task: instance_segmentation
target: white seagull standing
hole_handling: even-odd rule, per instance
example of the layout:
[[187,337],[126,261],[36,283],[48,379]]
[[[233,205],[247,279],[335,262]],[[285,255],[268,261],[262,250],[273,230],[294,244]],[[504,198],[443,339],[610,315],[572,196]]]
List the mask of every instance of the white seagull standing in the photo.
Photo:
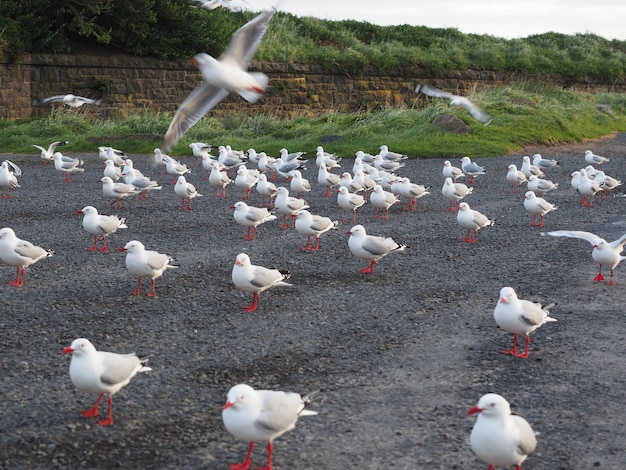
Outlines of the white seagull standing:
[[40,150],[40,158],[43,164],[49,164],[53,159],[53,155],[57,147],[66,145],[70,142],[66,141],[55,141],[50,144],[47,149],[36,144],[32,144],[32,146]]
[[[384,220],[389,220],[389,208],[395,204],[400,202],[400,198],[394,194],[383,189],[382,186],[377,184],[374,187],[370,196],[370,201],[372,205],[378,209],[376,219],[384,218]],[[381,215],[381,210],[385,209],[385,215],[383,218]]]
[[179,140],[182,135],[225,97],[230,92],[237,92],[246,100],[253,103],[257,101],[265,91],[268,83],[268,77],[261,73],[250,73],[246,70],[267,30],[269,22],[274,14],[274,10],[260,14],[240,28],[233,34],[227,49],[218,61],[206,53],[196,54],[195,59],[203,76],[203,80],[180,105],[166,133],[162,147],[167,151]]
[[132,195],[138,194],[140,191],[134,186],[130,184],[114,182],[110,177],[103,177],[99,180],[102,184],[103,195],[107,198],[114,199],[111,203],[111,205],[116,204],[118,209],[120,209],[123,199]]
[[[295,229],[301,234],[307,236],[307,245],[301,248],[302,250],[309,251],[317,251],[319,248],[319,239],[322,234],[338,226],[338,220],[334,221],[327,217],[312,214],[308,211],[303,209],[296,212],[295,215]],[[311,236],[315,236],[316,242],[314,247],[311,246]]]
[[[500,291],[499,300],[494,310],[494,318],[499,327],[505,331],[514,335],[513,346],[511,349],[503,351],[503,354],[511,354],[516,357],[523,358],[527,358],[529,353],[530,338],[529,334],[547,322],[558,321],[554,318],[549,316],[549,309],[555,305],[553,304],[543,307],[539,303],[535,303],[525,300],[519,299],[514,289],[510,287],[503,287]],[[517,350],[518,335],[525,335],[526,348],[524,353],[519,353]]]
[[177,179],[174,189],[175,193],[180,197],[182,201],[181,205],[180,210],[192,210],[192,204],[191,200],[196,197],[201,197],[202,195],[196,189],[194,185],[186,181],[185,177],[181,175]]
[[464,197],[473,192],[473,188],[469,187],[462,183],[454,183],[451,177],[446,177],[444,184],[442,188],[442,194],[445,198],[449,200],[449,205],[446,211],[454,212],[459,210],[459,203]]
[[468,98],[450,93],[431,86],[418,84],[415,90],[416,93],[421,93],[431,97],[444,98],[449,99],[452,106],[463,107],[467,109],[474,118],[488,126],[492,122],[492,118],[485,112],[468,99]]
[[605,279],[602,273],[603,266],[610,266],[610,278],[607,284],[614,285],[613,277],[614,275],[614,270],[622,260],[626,259],[621,254],[626,243],[626,234],[622,235],[619,239],[609,242],[592,233],[583,231],[568,231],[563,230],[541,233],[541,235],[547,235],[555,237],[564,237],[575,238],[585,240],[593,245],[592,257],[599,265],[599,271],[593,280],[597,282],[604,281]]
[[103,247],[99,250],[102,252],[108,252],[106,241],[108,236],[114,233],[121,228],[127,228],[124,218],[120,218],[115,215],[103,215],[99,214],[96,208],[92,206],[86,206],[82,209],[77,211],[77,214],[83,214],[83,219],[82,224],[84,229],[89,233],[94,236],[94,243],[92,247],[87,249],[91,251],[97,251],[98,240],[101,236],[103,243]]
[[468,184],[473,184],[474,180],[477,176],[486,174],[484,167],[480,166],[475,163],[471,161],[470,157],[465,156],[460,160],[463,173],[471,175],[469,181],[468,179]]
[[[536,196],[533,191],[527,191],[524,196],[524,206],[527,212],[533,215],[533,219],[529,226],[543,227],[544,223],[544,216],[549,213],[557,209],[557,207],[553,204],[540,197]],[[536,222],[536,216],[540,216],[539,222]]]
[[366,268],[360,270],[361,273],[367,274],[371,274],[377,261],[391,253],[405,250],[406,245],[396,243],[392,238],[367,235],[365,228],[361,225],[355,225],[345,234],[350,235],[348,242],[349,249],[357,258],[371,262]]
[[578,184],[576,188],[577,192],[583,195],[580,205],[584,207],[593,207],[593,197],[596,193],[600,191],[600,185],[596,180],[590,179],[587,173],[586,169],[581,169],[579,172]]
[[268,207],[273,209],[273,198],[276,196],[277,188],[273,183],[267,180],[267,174],[261,173],[258,177],[258,181],[256,187],[257,192],[261,195],[262,199],[259,207],[265,207],[265,199],[267,198],[269,201]]
[[446,160],[443,164],[442,174],[446,178],[452,178],[455,182],[459,178],[465,176],[461,169],[453,166],[450,161]]
[[[1,198],[4,199],[8,197],[9,199],[13,199],[13,189],[20,187],[18,183],[17,176],[21,176],[21,169],[15,164],[9,160],[4,160],[0,166],[0,185],[3,189]],[[6,194],[8,189],[8,195]]]
[[245,311],[250,312],[255,311],[258,305],[260,298],[260,294],[271,287],[284,286],[292,287],[292,285],[284,281],[292,275],[289,271],[263,267],[263,266],[252,265],[249,256],[244,253],[240,253],[237,257],[232,269],[232,280],[236,288],[245,292],[249,292],[253,293],[253,298],[251,304],[243,307]]
[[542,171],[546,171],[560,165],[555,159],[548,159],[544,158],[539,154],[534,154],[533,157],[532,164],[536,166],[542,170]]
[[[462,240],[463,242],[474,243],[477,241],[477,236],[478,232],[481,228],[494,225],[495,221],[490,219],[478,211],[471,209],[469,205],[465,202],[459,203],[459,209],[457,213],[457,221],[460,226],[467,229],[467,236]],[[469,237],[472,229],[474,233],[473,238]]]
[[508,167],[508,169],[506,177],[507,181],[511,183],[511,193],[517,192],[521,192],[521,188],[523,184],[527,182],[527,178],[525,174],[521,171],[517,169],[516,165],[510,164]]
[[337,200],[339,206],[343,209],[344,213],[343,218],[341,222],[343,223],[347,222],[347,217],[348,211],[353,211],[353,222],[356,222],[357,218],[356,215],[356,211],[359,207],[363,206],[366,202],[364,196],[349,191],[346,186],[341,186],[338,191],[338,195]]
[[287,228],[287,216],[291,216],[292,220],[291,228],[295,228],[295,214],[298,210],[310,208],[304,199],[297,198],[289,196],[289,190],[284,187],[277,187],[277,196],[274,204],[278,213],[284,216],[284,223],[278,227],[283,228]]
[[[246,236],[244,238],[247,240],[252,240],[256,239],[258,225],[270,221],[277,220],[276,216],[266,208],[260,208],[248,206],[245,202],[239,201],[234,205],[229,208],[234,209],[234,218],[237,223],[248,227]],[[251,229],[253,230],[251,235]]]
[[232,182],[226,171],[221,171],[219,162],[214,162],[211,171],[209,175],[209,184],[216,189],[215,197],[226,197],[226,186]]
[[598,167],[604,163],[608,162],[611,160],[609,158],[603,157],[595,154],[590,150],[586,150],[584,156],[585,161],[589,164],[598,166]]
[[559,184],[546,179],[539,178],[535,175],[531,175],[528,179],[527,188],[532,191],[539,196],[540,196],[559,187]]
[[529,156],[522,156],[522,164],[520,170],[528,179],[532,175],[536,176],[541,177],[545,176],[545,173],[537,166],[531,163]]
[[21,288],[23,286],[27,267],[42,259],[52,256],[54,252],[50,250],[46,250],[25,240],[19,239],[11,228],[4,228],[0,230],[0,259],[5,263],[16,267],[16,279],[8,284]]
[[132,295],[139,295],[141,286],[142,278],[148,276],[151,280],[151,291],[146,295],[152,297],[156,297],[155,286],[155,279],[159,277],[168,269],[173,269],[178,267],[173,265],[173,259],[168,255],[154,251],[146,250],[143,244],[136,240],[131,240],[123,247],[118,250],[127,253],[125,262],[127,268],[130,273],[138,277],[138,281],[137,288],[128,293]]
[[272,466],[273,440],[290,430],[294,429],[297,419],[301,416],[308,416],[317,415],[317,412],[304,409],[309,402],[308,398],[295,393],[265,390],[255,390],[247,384],[238,384],[228,391],[226,403],[223,407],[222,417],[225,429],[238,440],[249,442],[248,451],[244,462],[229,466],[234,470],[247,470],[251,464],[251,455],[255,442],[268,442],[267,464],[263,469],[271,470]]
[[55,152],[53,155],[54,164],[57,171],[63,173],[64,177],[63,181],[67,183],[71,183],[72,179],[72,174],[79,172],[85,172],[84,168],[79,167],[85,163],[81,159],[64,156],[61,152]]
[[478,457],[489,465],[489,470],[493,470],[494,467],[507,467],[511,465],[516,465],[517,470],[521,470],[521,465],[536,448],[536,437],[530,425],[524,418],[511,414],[509,403],[500,395],[490,393],[481,397],[477,405],[467,411],[468,415],[479,413],[470,435],[470,443],[473,450]]
[[105,393],[108,395],[108,411],[107,418],[99,421],[99,426],[113,425],[112,412],[112,396],[122,388],[127,385],[138,372],[147,372],[153,369],[146,366],[148,361],[133,353],[127,354],[121,354],[96,350],[94,346],[87,338],[77,338],[70,345],[62,350],[63,354],[72,354],[69,372],[71,381],[77,389],[89,393],[95,393],[99,394],[94,406],[80,412],[84,418],[99,416],[99,404]]

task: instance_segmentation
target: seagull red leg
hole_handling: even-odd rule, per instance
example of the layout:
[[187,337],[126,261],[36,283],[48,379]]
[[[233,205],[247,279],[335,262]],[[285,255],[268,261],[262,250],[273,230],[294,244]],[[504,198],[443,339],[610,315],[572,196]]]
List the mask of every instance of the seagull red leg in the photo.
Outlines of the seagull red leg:
[[100,250],[100,252],[104,252],[104,253],[108,252],[108,250],[106,240],[107,239],[106,236],[103,236],[102,238],[103,242],[103,246]]
[[373,271],[374,266],[376,262],[376,260],[372,260],[368,266],[360,271],[362,273],[367,274],[371,274]]
[[319,247],[319,237],[316,237],[316,242],[315,247],[310,250],[314,251],[318,251]]
[[81,411],[81,415],[86,418],[98,416],[99,410],[99,403],[102,398],[104,394],[105,393],[101,393],[98,397],[93,407]]
[[111,425],[113,424],[112,413],[112,396],[108,395],[108,411],[107,418],[103,420],[101,420],[97,423],[101,426],[106,426]]
[[515,333],[513,339],[513,344],[514,342],[512,349],[510,349],[502,351],[503,354],[511,354],[515,356],[517,356],[517,349],[518,335],[519,334]]
[[610,280],[605,284],[613,286],[614,284],[613,277],[614,273],[614,269],[612,268],[611,267],[610,274]]
[[241,463],[231,464],[230,467],[231,470],[248,470],[250,466],[251,462],[251,456],[254,445],[254,442],[250,442],[247,454],[245,460]]
[[540,220],[538,224],[537,223],[537,227],[543,227],[544,225],[544,215],[540,215]]
[[267,462],[266,467],[260,468],[257,470],[272,470],[271,462],[272,458],[273,449],[273,445],[271,441],[269,441],[268,444],[268,451]]
[[138,280],[137,288],[134,290],[129,292],[129,294],[134,295],[139,295],[140,293],[140,291],[142,279],[143,278],[139,277]]
[[595,282],[604,281],[605,279],[602,273],[602,264],[600,264],[599,271],[597,275],[593,279]]
[[284,216],[284,220],[283,224],[279,226],[279,228],[286,229],[287,227],[287,216],[286,213]]
[[527,358],[529,354],[529,347],[530,341],[530,337],[527,333],[525,343],[526,348],[524,353],[522,354],[516,353],[512,354],[516,357],[521,358]]
[[246,312],[252,312],[256,310],[258,303],[260,299],[260,294],[255,292],[253,294],[252,304],[242,307]]
[[151,291],[146,295],[149,297],[156,297],[157,295],[155,289],[155,280],[153,279],[151,279]]
[[303,250],[306,251],[310,251],[312,250],[310,242],[310,235],[308,235],[307,238],[307,245],[300,248]]
[[97,249],[98,235],[94,236],[94,242],[93,247],[89,248],[86,249],[89,251],[97,251]]

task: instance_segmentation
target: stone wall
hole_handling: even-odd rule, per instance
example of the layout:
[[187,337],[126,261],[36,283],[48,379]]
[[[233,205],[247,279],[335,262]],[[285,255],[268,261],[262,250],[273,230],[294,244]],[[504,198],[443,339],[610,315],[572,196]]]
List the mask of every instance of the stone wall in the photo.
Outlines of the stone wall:
[[[198,71],[190,62],[168,61],[151,58],[142,58],[116,53],[105,52],[98,54],[84,55],[58,54],[52,55],[34,54],[24,56],[18,65],[0,59],[0,118],[25,118],[50,114],[51,105],[32,107],[32,100],[68,93],[95,98],[102,97],[102,105],[89,111],[105,116],[140,112],[145,109],[173,113],[181,102],[202,79]],[[336,67],[326,68],[314,65],[265,63],[253,63],[250,69],[263,71],[271,77],[267,94],[254,107],[237,96],[229,96],[212,111],[216,114],[234,110],[247,111],[285,117],[321,114],[330,111],[354,112],[392,106],[416,106],[419,99],[414,92],[417,83],[424,82],[461,94],[525,78],[517,74],[488,72],[471,70],[457,71],[434,77],[422,69],[407,77],[398,71],[367,70],[358,76],[351,76]],[[618,83],[592,83],[562,84],[573,88],[588,91],[626,92],[626,80]]]

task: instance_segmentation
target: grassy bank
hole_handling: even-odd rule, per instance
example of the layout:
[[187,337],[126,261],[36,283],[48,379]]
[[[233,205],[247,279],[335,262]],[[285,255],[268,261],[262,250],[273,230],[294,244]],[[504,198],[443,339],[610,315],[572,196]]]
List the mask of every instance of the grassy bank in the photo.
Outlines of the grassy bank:
[[[426,107],[418,109],[386,109],[378,112],[358,114],[330,113],[322,117],[285,120],[263,115],[249,116],[237,113],[229,113],[216,117],[210,113],[186,134],[172,151],[173,156],[189,154],[188,144],[197,140],[213,144],[229,144],[235,148],[246,149],[252,147],[274,156],[281,147],[313,153],[317,145],[344,156],[352,156],[357,149],[372,152],[384,143],[394,150],[418,157],[454,156],[467,155],[472,157],[502,155],[528,144],[537,143],[578,141],[603,136],[615,131],[626,131],[626,96],[622,94],[590,94],[528,84],[496,88],[470,97],[494,118],[492,125],[484,126],[463,110],[451,109],[446,100],[430,100]],[[67,140],[71,143],[63,149],[66,153],[93,151],[100,145],[110,145],[130,153],[150,153],[160,144],[172,116],[147,111],[142,114],[103,120],[94,118],[87,110],[77,112],[66,108],[54,108],[48,117],[24,121],[0,120],[0,153],[38,154],[31,144],[46,145],[53,140]],[[466,135],[453,135],[438,130],[430,124],[437,115],[452,112],[470,125],[473,131]],[[601,109],[596,105],[609,105],[609,109]]]

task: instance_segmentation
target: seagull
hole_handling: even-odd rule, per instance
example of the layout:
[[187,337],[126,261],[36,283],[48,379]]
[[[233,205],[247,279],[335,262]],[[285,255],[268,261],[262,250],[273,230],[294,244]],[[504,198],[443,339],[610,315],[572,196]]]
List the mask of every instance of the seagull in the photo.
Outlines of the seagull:
[[610,278],[607,284],[614,285],[613,277],[614,275],[614,270],[622,260],[626,259],[626,257],[620,256],[626,243],[626,234],[622,235],[619,239],[609,242],[592,233],[583,231],[569,231],[561,230],[556,231],[541,233],[541,235],[547,235],[555,237],[567,237],[585,240],[593,245],[592,257],[599,265],[599,272],[593,280],[597,282],[605,280],[602,271],[603,266],[610,266]]
[[342,173],[339,185],[340,187],[344,187],[351,193],[357,193],[365,190],[363,185],[357,181],[353,179],[352,175],[348,172]]
[[332,188],[340,184],[341,180],[341,176],[331,173],[327,168],[326,164],[322,163],[318,169],[318,183],[326,188],[324,195],[324,197],[330,197],[332,193]]
[[174,176],[173,184],[175,184],[177,180],[178,176],[181,176],[192,172],[187,166],[172,158],[168,156],[164,155],[162,157],[165,164],[165,172],[173,176]]
[[202,195],[196,189],[194,185],[186,181],[185,177],[181,175],[177,179],[174,189],[175,194],[181,197],[182,201],[181,205],[180,210],[192,210],[192,204],[191,200],[196,197],[201,197]]
[[125,222],[125,218],[120,218],[115,215],[103,215],[99,214],[96,208],[92,206],[86,206],[82,209],[77,211],[77,214],[83,214],[83,219],[82,224],[84,229],[89,233],[94,236],[94,243],[92,248],[86,248],[90,251],[97,251],[98,238],[101,237],[103,242],[103,247],[99,250],[102,252],[108,252],[106,241],[108,236],[114,233],[121,228],[128,228]]
[[59,95],[46,98],[39,100],[33,100],[33,106],[41,105],[51,103],[57,102],[61,102],[73,108],[77,108],[82,106],[85,104],[90,104],[99,105],[102,100],[96,99],[92,99],[71,94],[64,95]]
[[103,172],[103,176],[107,176],[111,178],[115,183],[121,178],[122,174],[122,168],[116,166],[114,161],[108,159],[104,162],[105,166]]
[[381,145],[379,148],[379,155],[381,155],[385,160],[396,161],[407,159],[408,159],[408,156],[406,155],[395,152],[389,151],[388,146],[386,145]]
[[609,193],[619,186],[621,186],[622,182],[608,175],[602,170],[596,170],[594,180],[600,185],[601,194],[604,194],[604,197],[608,199]]
[[134,186],[130,184],[114,182],[111,178],[105,176],[99,180],[102,184],[103,195],[107,198],[115,200],[110,205],[117,204],[117,209],[121,209],[122,200],[127,197],[139,193],[139,190]]
[[131,167],[126,167],[126,165],[122,171],[122,177],[125,183],[131,185],[139,193],[136,199],[146,199],[149,192],[155,190],[161,190],[163,186],[159,186],[157,182],[149,179],[150,178],[144,176],[137,170]]
[[545,176],[545,173],[537,166],[532,164],[529,156],[522,156],[522,164],[520,170],[528,179],[532,175],[536,176],[541,177]]
[[359,207],[363,206],[366,202],[364,196],[355,193],[349,192],[348,188],[344,186],[341,186],[338,191],[338,195],[337,200],[339,206],[343,209],[344,213],[343,218],[341,222],[343,223],[347,222],[347,215],[348,211],[353,211],[353,222],[356,222],[357,218],[356,215],[356,211]]
[[4,228],[0,230],[0,259],[5,263],[16,267],[16,275],[15,280],[9,283],[11,286],[23,287],[27,267],[42,259],[52,256],[55,253],[51,250],[47,250],[33,244],[25,240],[19,239],[11,228]]
[[389,208],[395,204],[400,202],[400,198],[391,192],[386,191],[378,184],[374,186],[374,187],[372,192],[370,196],[370,201],[372,205],[378,209],[376,219],[381,219],[381,210],[384,209],[385,213],[384,220],[389,220]]
[[[257,229],[258,225],[270,221],[277,220],[276,216],[266,208],[259,208],[248,206],[244,201],[239,201],[234,205],[229,208],[234,209],[234,218],[237,223],[248,227],[247,233],[244,238],[247,240],[251,240],[256,239]],[[253,233],[251,234],[251,229],[253,229]]]
[[[457,222],[462,227],[467,229],[467,237],[462,240],[463,242],[474,243],[477,241],[477,236],[478,232],[481,228],[494,225],[495,221],[490,219],[478,211],[472,210],[466,202],[459,203],[459,209],[457,213]],[[472,229],[474,232],[474,237],[470,239],[470,233]]]
[[215,9],[219,7],[222,7],[226,9],[235,10],[238,8],[232,4],[232,0],[192,0],[191,5],[192,8],[200,8],[205,9],[210,11]]
[[291,179],[290,184],[291,191],[296,192],[298,197],[303,197],[304,194],[311,191],[311,186],[309,180],[303,177],[301,172],[299,170],[295,170]]
[[[494,318],[499,327],[508,332],[514,334],[514,343],[512,349],[503,351],[503,354],[511,354],[516,357],[523,358],[527,358],[529,353],[530,338],[529,334],[547,322],[558,321],[554,318],[549,316],[549,309],[555,305],[553,304],[543,307],[539,303],[535,303],[525,300],[519,299],[514,289],[510,287],[503,287],[500,291],[499,300],[494,310]],[[518,335],[526,335],[526,348],[524,353],[519,353],[517,349]]]
[[274,9],[260,14],[237,30],[232,36],[228,47],[218,61],[206,53],[197,54],[195,58],[204,79],[181,104],[177,110],[164,138],[163,149],[168,150],[184,135],[186,131],[201,119],[204,115],[221,101],[230,92],[237,92],[246,100],[253,103],[257,101],[265,91],[268,83],[268,77],[261,73],[250,73],[246,70],[267,30],[269,22],[274,14]]
[[[317,251],[319,248],[319,239],[322,234],[332,229],[337,228],[338,224],[337,220],[331,220],[330,218],[312,214],[304,209],[296,212],[295,215],[295,229],[301,234],[307,236],[307,245],[301,249],[307,251]],[[311,236],[316,236],[316,241],[315,246],[311,248]]]
[[262,196],[262,200],[259,207],[263,207],[265,204],[265,199],[268,198],[269,202],[268,206],[270,209],[273,208],[273,199],[276,195],[277,187],[271,182],[267,180],[267,174],[261,173],[258,177],[258,181],[256,185],[257,192]]
[[488,126],[493,120],[490,116],[468,99],[465,97],[453,94],[428,85],[424,85],[418,84],[415,90],[416,93],[421,93],[431,97],[444,98],[449,99],[452,106],[463,107],[467,109],[474,118]]
[[319,168],[324,163],[329,170],[336,167],[339,168],[341,159],[334,154],[326,153],[321,145],[316,148],[316,166]]
[[473,184],[475,177],[486,174],[484,168],[472,162],[470,158],[466,156],[460,160],[463,173],[471,175],[469,180],[467,184]]
[[[555,205],[550,203],[541,197],[537,197],[533,191],[527,191],[524,196],[524,207],[529,213],[533,214],[533,219],[529,226],[534,226],[543,227],[544,223],[544,215],[557,209]],[[535,221],[538,214],[540,218],[538,223]]]
[[554,168],[555,166],[559,166],[559,163],[554,159],[547,159],[543,158],[540,154],[534,154],[533,157],[532,164],[544,171]]
[[[4,160],[0,166],[0,185],[3,189],[3,192],[1,198],[4,199],[6,198],[13,199],[13,189],[19,187],[17,177],[22,175],[21,169],[15,164],[9,160]],[[8,196],[6,193],[8,189]]]
[[238,167],[237,171],[237,175],[234,181],[235,186],[243,190],[243,195],[242,199],[245,200],[249,199],[252,188],[257,184],[258,180],[258,176],[259,172],[256,170],[250,170],[243,164]]
[[446,160],[443,164],[443,168],[442,173],[445,178],[452,178],[453,181],[455,181],[459,178],[465,176],[461,169],[453,166],[450,161]]
[[151,281],[151,290],[146,296],[156,297],[155,286],[155,279],[159,277],[168,269],[173,269],[179,267],[172,264],[174,260],[168,255],[154,251],[146,250],[143,244],[136,240],[131,240],[123,247],[118,250],[127,253],[125,263],[127,268],[130,273],[138,277],[138,281],[137,288],[128,293],[132,295],[139,295],[142,279],[144,277],[150,277]]
[[401,185],[399,186],[399,190],[400,196],[407,198],[407,204],[404,208],[404,210],[416,210],[417,204],[417,199],[418,199],[427,195],[430,193],[424,185],[419,185],[410,181],[409,178],[405,177],[401,179]]
[[121,354],[96,350],[94,346],[87,338],[77,338],[70,345],[62,350],[63,354],[72,354],[69,372],[71,381],[77,389],[89,393],[98,393],[99,395],[93,407],[80,412],[84,418],[99,416],[99,404],[105,393],[108,395],[108,411],[107,418],[98,422],[100,426],[113,425],[112,412],[112,396],[129,383],[137,373],[153,370],[145,364],[149,361],[133,353],[129,354]]
[[53,154],[55,153],[55,149],[60,146],[66,146],[70,141],[54,141],[46,148],[40,146],[32,143],[32,146],[40,150],[40,158],[43,164],[49,164],[53,159]]
[[287,216],[293,217],[291,227],[295,228],[295,219],[294,221],[295,213],[299,210],[310,208],[304,199],[296,198],[289,196],[289,190],[284,187],[277,187],[277,196],[274,204],[278,213],[284,216],[284,223],[278,227],[283,228],[287,228]]
[[472,449],[479,458],[488,464],[490,470],[496,467],[507,467],[511,465],[516,465],[517,470],[521,470],[521,465],[536,448],[536,437],[531,427],[524,418],[511,414],[509,403],[500,395],[491,393],[482,396],[476,405],[469,410],[467,415],[479,413],[470,435],[470,442]]
[[593,197],[596,193],[600,191],[600,184],[596,181],[588,177],[586,169],[581,169],[579,172],[579,177],[578,184],[576,188],[578,193],[583,195],[580,205],[584,207],[593,207]]
[[598,166],[598,167],[604,163],[608,162],[611,160],[609,158],[603,157],[595,154],[590,150],[586,150],[584,156],[585,161],[589,164]]
[[120,150],[105,146],[98,147],[99,153],[99,158],[104,162],[107,160],[111,160],[116,164],[114,165],[123,166],[126,164],[127,156]]
[[212,169],[209,175],[209,184],[216,189],[215,197],[220,197],[220,188],[221,190],[221,197],[226,198],[226,186],[232,182],[232,181],[226,172],[221,170],[219,162],[214,162]]
[[71,183],[72,179],[72,174],[78,172],[85,172],[84,168],[79,167],[85,163],[81,159],[64,156],[61,152],[55,152],[53,155],[54,165],[56,170],[64,174],[64,178],[63,181],[67,183]]
[[317,412],[304,409],[310,400],[296,393],[268,390],[255,390],[247,384],[237,384],[228,391],[227,400],[223,408],[222,417],[224,425],[228,432],[238,439],[249,442],[249,446],[245,461],[239,464],[233,464],[229,467],[234,470],[241,470],[248,469],[251,464],[251,455],[255,442],[268,442],[267,465],[263,468],[270,470],[273,450],[273,440],[290,430],[294,429],[297,419],[301,416],[310,416],[317,415]]
[[[454,212],[459,210],[459,203],[464,197],[473,192],[473,189],[462,183],[454,183],[451,177],[447,177],[444,182],[442,189],[442,193],[445,198],[449,200],[449,205],[447,211]],[[456,201],[456,206],[454,209],[453,207]]]
[[267,268],[262,266],[252,265],[249,256],[244,253],[240,253],[237,257],[232,269],[232,280],[236,288],[245,292],[249,292],[253,293],[253,298],[251,304],[243,307],[246,312],[251,312],[256,310],[260,298],[260,294],[271,287],[286,286],[290,287],[293,285],[284,281],[292,275],[289,271]]
[[532,174],[528,179],[527,188],[532,191],[539,196],[544,194],[555,189],[560,185],[558,183],[554,183],[549,180],[540,178]]
[[350,250],[357,258],[371,262],[366,268],[360,270],[361,273],[367,274],[371,274],[377,261],[391,253],[405,250],[407,246],[403,244],[398,244],[391,238],[368,235],[362,225],[355,225],[346,233],[349,237],[348,244]]
[[525,174],[521,171],[517,169],[516,165],[510,164],[508,167],[506,178],[511,184],[511,193],[517,192],[521,192],[521,185],[527,182],[527,178]]

